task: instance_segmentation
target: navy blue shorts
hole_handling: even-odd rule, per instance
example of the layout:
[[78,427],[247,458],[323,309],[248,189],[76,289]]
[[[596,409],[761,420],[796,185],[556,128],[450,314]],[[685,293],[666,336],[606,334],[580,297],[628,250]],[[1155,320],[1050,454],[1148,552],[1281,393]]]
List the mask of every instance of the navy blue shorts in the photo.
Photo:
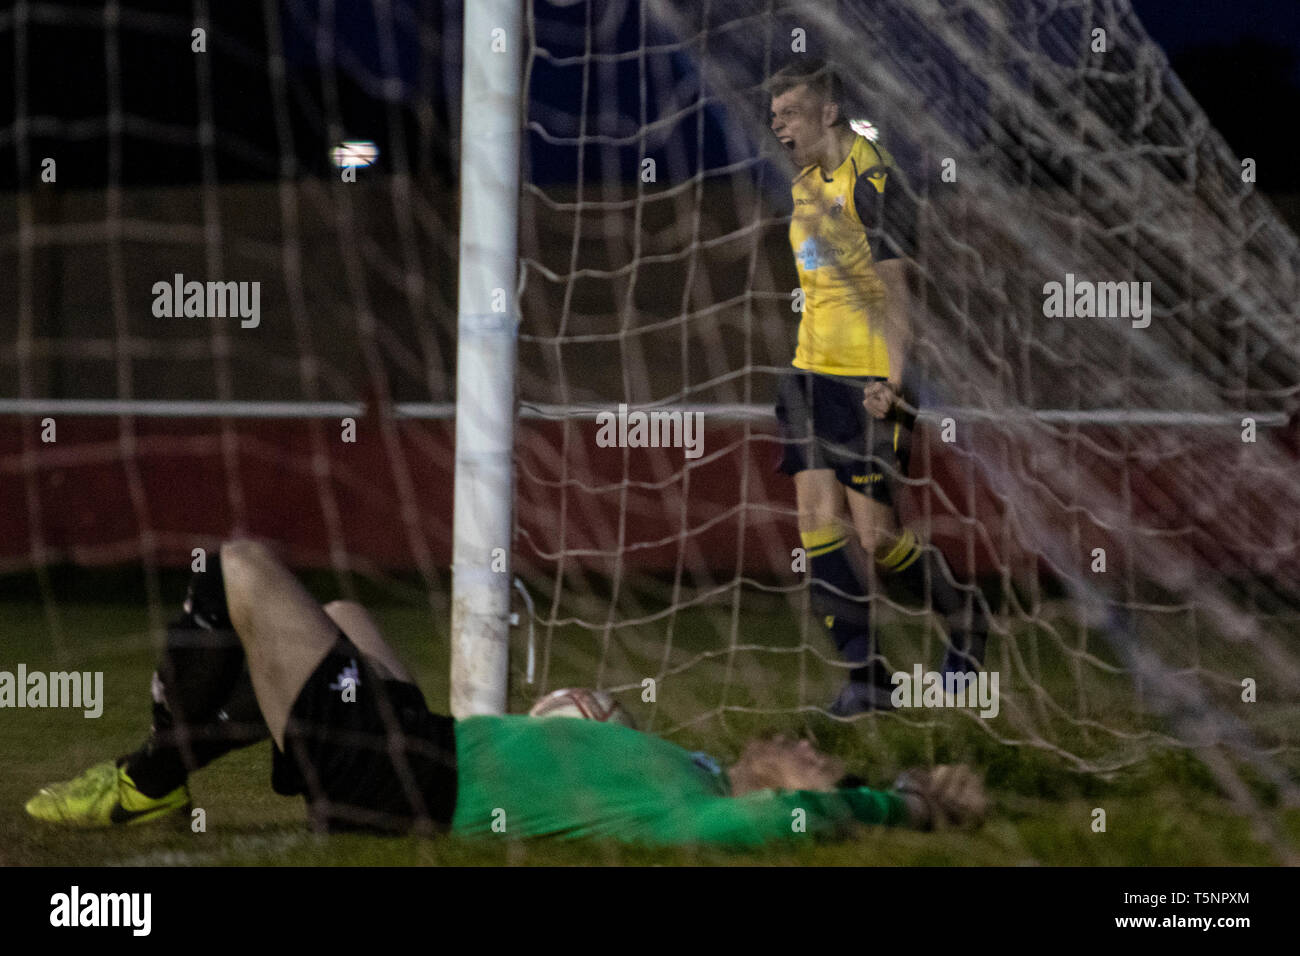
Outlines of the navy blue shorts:
[[809,469],[832,469],[841,484],[889,506],[895,502],[891,485],[898,475],[906,475],[906,454],[911,432],[895,414],[881,421],[872,417],[863,406],[863,387],[882,378],[840,378],[795,369],[781,379],[775,411],[784,448],[779,469],[790,476]]
[[456,802],[457,780],[454,719],[431,713],[417,685],[388,679],[375,671],[352,642],[340,632],[339,640],[304,685],[292,707],[285,734],[285,750],[274,749],[273,788],[283,795],[304,795],[313,827],[320,831],[363,830],[399,833],[414,829],[445,830],[450,827]]

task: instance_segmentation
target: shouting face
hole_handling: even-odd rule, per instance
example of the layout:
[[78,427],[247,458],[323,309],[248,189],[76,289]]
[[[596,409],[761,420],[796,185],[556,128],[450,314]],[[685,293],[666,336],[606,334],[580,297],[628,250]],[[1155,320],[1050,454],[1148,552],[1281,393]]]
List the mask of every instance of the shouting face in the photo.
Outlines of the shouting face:
[[806,84],[800,84],[773,98],[771,105],[770,126],[779,141],[789,150],[796,165],[802,168],[818,161],[825,151],[832,126],[838,116],[838,107],[833,103],[828,103]]

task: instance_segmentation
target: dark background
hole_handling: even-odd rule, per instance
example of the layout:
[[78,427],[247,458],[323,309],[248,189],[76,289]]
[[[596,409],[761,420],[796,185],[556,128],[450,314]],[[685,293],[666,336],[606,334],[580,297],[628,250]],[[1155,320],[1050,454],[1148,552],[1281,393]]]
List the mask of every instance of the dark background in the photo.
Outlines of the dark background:
[[[328,146],[347,136],[380,142],[385,167],[453,176],[459,92],[462,12],[458,0],[393,0],[393,20],[380,23],[371,3],[333,3],[333,21],[323,20],[321,1],[209,4],[210,86],[204,96],[187,37],[193,16],[171,0],[126,0],[118,29],[106,31],[101,7],[83,2],[37,8],[23,29],[10,17],[0,23],[0,190],[28,187],[33,158],[56,148],[68,172],[85,184],[230,181],[328,173]],[[1236,153],[1258,159],[1265,192],[1300,189],[1300,122],[1300,4],[1279,0],[1133,0],[1134,9],[1173,67]],[[553,5],[539,0],[533,9],[537,43],[558,57],[581,54],[588,29],[609,49],[634,50],[644,41],[635,3],[611,21],[620,4]],[[560,136],[582,90],[581,70],[535,59],[529,89],[532,115]],[[530,177],[539,183],[572,180],[575,166],[568,151],[554,148],[534,132],[529,141]],[[599,75],[602,83],[613,77],[617,101],[628,118],[639,112],[638,63],[629,60]],[[691,60],[685,53],[668,56],[647,77],[651,104],[660,88],[695,82]],[[702,156],[706,166],[725,162],[717,127],[705,128]],[[217,133],[208,168],[193,134],[206,119]],[[275,85],[266,66],[276,50],[286,57],[286,83]],[[632,175],[639,152],[626,148],[615,160],[624,175]],[[116,138],[106,119],[117,112],[125,117],[124,134]],[[647,23],[645,41],[662,42],[668,35]],[[591,113],[587,135],[599,133],[603,112]],[[676,134],[694,140],[695,124],[685,123]],[[716,124],[723,116],[709,109],[704,123]],[[682,153],[693,164],[693,141]],[[17,135],[22,118],[28,137]]]
[[[443,0],[390,0],[391,20],[375,20],[377,4],[318,0],[208,3],[208,53],[190,51],[193,8],[174,0],[125,0],[116,25],[98,4],[43,4],[0,16],[0,397],[451,402],[455,398],[456,260],[461,6]],[[764,406],[789,363],[796,322],[788,302],[797,281],[776,198],[789,203],[788,175],[753,160],[773,148],[761,131],[762,98],[694,107],[704,83],[691,48],[636,15],[639,5],[602,1],[535,5],[521,243],[529,268],[520,330],[519,393],[525,403],[720,402]],[[34,458],[24,450],[36,439],[30,417],[11,416],[0,435],[0,463],[10,462],[1,500],[36,502],[5,533],[14,566],[44,565],[51,554],[86,564],[125,560],[155,549],[168,560],[181,560],[201,515],[210,542],[238,529],[297,544],[303,563],[336,564],[339,542],[382,566],[445,564],[450,528],[446,504],[452,449],[448,422],[404,422],[399,441],[378,420],[361,423],[361,445],[339,445],[335,424],[100,417],[60,423],[58,454]],[[1258,161],[1258,189],[1283,206],[1299,189],[1300,11],[1255,0],[1138,1],[1136,11],[1236,155]],[[1006,375],[1005,391],[975,396],[984,407],[1090,408],[1135,402],[1134,395],[1101,393],[1096,368],[1111,366],[1101,347],[1063,325],[1014,326],[1016,308],[987,309],[981,301],[957,302],[956,353],[977,364],[983,353],[1037,370]],[[587,534],[601,554],[622,554],[618,495],[628,485],[627,459],[585,460],[588,451],[567,423],[520,428],[522,519],[529,521],[541,568],[561,550],[547,536],[560,526]],[[681,498],[641,485],[626,510],[647,524],[627,529],[632,541],[690,542],[674,535],[724,513],[744,475],[763,476],[746,500],[769,519],[772,567],[788,561],[789,529],[777,527],[790,485],[773,477],[774,446],[766,435],[734,434],[736,452],[699,471],[665,458],[642,468],[636,480],[693,477]],[[246,335],[235,322],[156,320],[149,312],[151,284],[175,274],[260,281],[263,325]],[[1161,326],[1187,337],[1187,352],[1235,376],[1263,339],[1218,300],[1181,281],[1178,319]],[[956,80],[910,31],[936,82],[912,87],[980,133],[980,76]],[[376,141],[382,150],[376,173],[344,186],[328,163],[329,148],[346,137]],[[1243,371],[1225,407],[1290,396],[1294,377]],[[905,41],[908,0],[839,6],[893,14],[862,28]],[[566,524],[552,510],[560,481],[586,481],[576,506],[587,517]],[[978,292],[985,284],[968,262],[944,262],[956,287]],[[1060,23],[1050,57],[1078,55],[1077,25]],[[661,159],[656,190],[637,190],[635,171],[643,155]],[[634,551],[640,561],[672,567],[676,544]],[[605,57],[583,70],[588,37],[601,55],[655,48],[654,56]],[[1037,281],[1019,245],[993,255]],[[1295,326],[1289,312],[1248,317],[1271,331]],[[43,188],[40,158],[56,155],[58,188]],[[1057,9],[1050,0],[999,0],[1007,9]],[[730,539],[700,549],[709,558],[738,552]],[[1127,367],[1109,380],[1124,387],[1146,386]],[[1175,271],[1200,265],[1184,248],[1170,258]],[[1192,384],[1217,383],[1214,370],[1190,366]],[[1279,258],[1288,245],[1267,234],[1257,244]],[[746,49],[771,48],[787,21]],[[1188,442],[1196,462],[1219,456]],[[1272,257],[1259,275],[1287,275]],[[737,155],[745,164],[702,178]],[[726,110],[754,108],[757,116],[729,117]]]

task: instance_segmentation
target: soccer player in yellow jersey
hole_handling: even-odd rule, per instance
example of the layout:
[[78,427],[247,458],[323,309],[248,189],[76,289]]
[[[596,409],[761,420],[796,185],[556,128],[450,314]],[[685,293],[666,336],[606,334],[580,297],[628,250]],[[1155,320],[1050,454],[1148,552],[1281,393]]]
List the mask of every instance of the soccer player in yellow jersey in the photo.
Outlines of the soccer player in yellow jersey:
[[914,245],[915,207],[887,150],[850,128],[839,79],[826,64],[812,59],[782,69],[770,81],[772,132],[790,152],[799,171],[792,182],[794,209],[789,233],[804,299],[793,372],[782,380],[776,411],[784,443],[782,470],[794,478],[802,541],[811,562],[813,607],[843,658],[856,665],[830,712],[842,716],[889,707],[892,685],[871,637],[867,586],[856,566],[850,543],[854,536],[882,574],[901,579],[916,593],[927,594],[948,625],[949,643],[943,672],[969,673],[982,665],[988,622],[975,592],[969,603],[956,586],[942,554],[899,525],[890,480],[907,472],[906,457],[915,404],[900,400],[910,332],[907,277]]

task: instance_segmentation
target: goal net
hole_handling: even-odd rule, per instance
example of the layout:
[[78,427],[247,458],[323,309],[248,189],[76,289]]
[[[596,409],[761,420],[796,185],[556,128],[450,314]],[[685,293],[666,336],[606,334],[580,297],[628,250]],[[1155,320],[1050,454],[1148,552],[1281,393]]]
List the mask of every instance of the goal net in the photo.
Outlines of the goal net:
[[[799,730],[854,758],[879,783],[909,764],[963,760],[991,770],[993,783],[1030,794],[1042,767],[1106,781],[1195,758],[1269,844],[1285,846],[1279,807],[1295,804],[1300,556],[1300,290],[1298,242],[1260,190],[1269,173],[1228,149],[1124,0],[527,0],[524,36],[503,41],[524,63],[517,303],[519,311],[509,710],[519,712],[558,687],[593,687],[613,694],[642,729],[729,759],[753,733]],[[148,673],[195,556],[236,535],[267,540],[321,600],[359,598],[405,657],[436,710],[447,708],[456,380],[457,220],[462,40],[456,4],[122,0],[101,6],[19,2],[0,16],[0,72],[16,80],[0,107],[0,337],[1,625],[12,661],[105,667],[113,704],[147,719]],[[921,406],[908,471],[896,476],[901,521],[945,557],[957,589],[990,610],[987,673],[998,675],[996,715],[978,707],[910,707],[842,720],[827,712],[848,671],[813,614],[791,478],[781,473],[773,400],[793,357],[801,296],[789,239],[794,168],[768,129],[768,77],[803,56],[835,66],[859,126],[894,154],[919,211],[911,368]],[[867,603],[890,672],[935,671],[946,641],[929,595],[873,586]],[[9,737],[32,789],[52,779],[27,742]],[[203,284],[201,302],[188,311],[188,282]]]
[[[740,736],[798,714],[815,733],[834,734],[825,710],[847,668],[808,611],[809,572],[799,560],[793,482],[775,470],[779,445],[771,405],[793,354],[799,289],[789,242],[791,163],[769,129],[768,76],[801,57],[825,59],[839,71],[861,127],[895,154],[921,210],[913,362],[921,374],[922,415],[900,505],[903,520],[946,555],[959,583],[978,583],[994,614],[987,669],[1000,675],[1000,713],[906,709],[860,720],[866,745],[886,767],[906,755],[1046,754],[1077,771],[1108,776],[1161,753],[1195,751],[1273,839],[1271,805],[1294,798],[1297,574],[1297,242],[1255,187],[1253,164],[1230,153],[1125,2],[799,2],[546,4],[533,4],[523,225],[516,564],[531,593],[529,648],[514,654],[516,688],[594,684],[618,693],[657,733]],[[922,597],[876,591],[870,603],[890,671],[937,668],[944,634]],[[631,427],[633,414],[700,416],[700,447],[653,447]],[[1101,299],[1132,288],[1134,300],[1090,311],[1079,290],[1092,284]],[[598,427],[619,418],[619,441]],[[1049,283],[1069,303],[1053,309]]]

